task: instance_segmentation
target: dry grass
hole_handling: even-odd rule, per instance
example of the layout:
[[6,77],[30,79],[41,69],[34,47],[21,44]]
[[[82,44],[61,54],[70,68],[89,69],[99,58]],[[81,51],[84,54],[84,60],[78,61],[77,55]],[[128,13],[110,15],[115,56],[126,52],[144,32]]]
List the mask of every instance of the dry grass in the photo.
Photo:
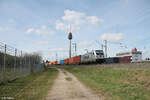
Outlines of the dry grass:
[[64,67],[64,68],[72,73],[81,81],[86,85],[89,87],[90,87],[99,94],[101,94],[105,96],[108,100],[149,100],[150,96],[150,63],[132,63],[130,64],[112,64],[94,65],[86,65],[70,67]]
[[48,91],[51,87],[55,78],[56,78],[58,73],[56,69],[50,69],[47,71],[42,71],[28,75],[19,79],[18,79],[15,81],[11,83],[7,83],[7,84],[0,86],[0,98],[3,97],[12,97],[16,99],[17,100],[40,100],[44,99],[44,98],[47,94]]

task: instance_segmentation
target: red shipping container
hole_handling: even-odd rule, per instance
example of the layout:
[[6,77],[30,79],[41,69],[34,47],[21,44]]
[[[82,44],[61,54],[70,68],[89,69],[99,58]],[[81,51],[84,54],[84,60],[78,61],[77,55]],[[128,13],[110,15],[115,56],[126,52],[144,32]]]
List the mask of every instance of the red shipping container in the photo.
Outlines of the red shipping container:
[[126,56],[128,57],[122,57],[118,60],[120,60],[120,63],[130,63],[131,61],[131,56]]
[[73,64],[74,60],[74,56],[73,58],[69,58],[69,64]]
[[81,60],[81,56],[75,56],[73,59],[73,64],[79,64]]
[[69,64],[69,59],[65,59],[64,62],[64,64]]
[[69,64],[79,64],[81,59],[81,56],[76,56],[69,59]]
[[64,64],[68,63],[67,62],[66,58],[65,60],[64,58]]

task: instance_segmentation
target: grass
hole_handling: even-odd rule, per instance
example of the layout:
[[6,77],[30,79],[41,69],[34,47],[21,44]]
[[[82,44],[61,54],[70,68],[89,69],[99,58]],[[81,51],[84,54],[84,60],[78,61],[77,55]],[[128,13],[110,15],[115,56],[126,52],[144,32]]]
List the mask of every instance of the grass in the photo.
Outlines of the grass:
[[55,78],[56,78],[58,73],[56,69],[50,69],[47,71],[42,71],[31,74],[16,80],[14,82],[8,83],[4,85],[1,85],[0,88],[0,97],[12,97],[16,99],[14,100],[43,100],[45,96],[46,96],[48,91],[51,87]]
[[69,77],[64,78],[68,81],[72,81],[72,79],[73,78]]
[[[125,66],[125,64],[113,64],[109,65],[101,65],[94,67],[96,66],[84,66],[78,67],[80,66],[72,67],[63,67],[67,70],[72,73],[81,81],[87,86],[93,89],[97,94],[101,94],[106,97],[107,100],[149,100],[150,98],[150,69],[148,68],[141,68],[142,66],[139,68],[133,67],[136,65],[132,64],[129,64],[130,66],[127,65],[127,68],[123,67],[125,68],[120,67],[123,66],[121,65]],[[116,66],[121,66],[119,67],[114,67]],[[131,68],[128,67],[132,66],[131,67]]]
[[[21,70],[18,66],[15,70],[15,71],[14,73],[14,68],[5,68],[5,81],[9,81],[13,80],[17,77],[19,77],[29,74],[30,72],[29,68],[21,68]],[[4,69],[0,68],[0,82],[1,84],[4,80],[3,81],[4,73],[2,70]]]
[[64,74],[67,75],[67,74],[64,70]]

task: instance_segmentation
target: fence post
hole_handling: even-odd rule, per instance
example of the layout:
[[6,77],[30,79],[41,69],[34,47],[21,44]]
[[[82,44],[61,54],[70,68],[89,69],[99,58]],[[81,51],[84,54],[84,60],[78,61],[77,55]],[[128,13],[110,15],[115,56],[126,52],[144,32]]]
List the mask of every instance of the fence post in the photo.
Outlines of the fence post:
[[29,63],[30,73],[32,73],[31,63],[30,60],[30,55],[29,58]]
[[20,62],[20,76],[22,73],[22,51],[21,49],[21,53]]
[[30,68],[30,72],[33,73],[33,61],[32,57],[29,56]]
[[27,72],[23,73],[26,74],[27,73],[28,75],[29,71],[29,64],[28,66],[26,56],[25,54],[24,59],[25,63],[24,61],[25,65],[24,66]]
[[3,73],[3,82],[7,81],[6,80],[5,77],[6,79],[6,53],[7,45],[5,43],[4,50],[4,60]]
[[16,72],[15,74],[16,70],[16,59],[17,53],[17,49],[15,49],[15,53],[14,64],[14,78],[16,78]]

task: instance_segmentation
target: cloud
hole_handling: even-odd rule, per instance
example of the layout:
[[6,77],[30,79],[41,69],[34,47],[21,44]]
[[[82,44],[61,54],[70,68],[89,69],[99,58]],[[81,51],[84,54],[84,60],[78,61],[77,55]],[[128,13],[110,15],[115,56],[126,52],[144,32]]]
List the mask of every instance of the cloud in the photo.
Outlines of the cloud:
[[43,35],[54,34],[54,33],[50,28],[46,28],[48,27],[44,25],[42,27],[38,29],[32,28],[28,28],[26,32],[26,34],[32,34]]
[[100,36],[101,41],[102,40],[106,40],[110,42],[120,42],[124,37],[123,33],[106,33],[108,34],[104,34]]
[[[87,16],[86,19],[88,23],[93,24],[98,24],[100,21],[100,19],[96,16]],[[102,18],[101,20],[102,23]]]
[[64,16],[62,16],[59,22],[56,22],[56,30],[66,31],[64,32],[68,31],[70,27],[69,27],[71,24],[71,31],[78,31],[80,29],[81,25],[85,25],[88,24],[92,25],[97,24],[101,22],[105,22],[104,21],[103,19],[100,19],[96,16],[86,16],[86,14],[82,12],[78,12],[73,10],[71,10],[68,9],[64,11]]
[[84,19],[81,19],[86,15],[83,13],[71,10],[65,10],[64,13],[66,15],[62,16],[62,20],[72,22],[74,24],[79,25],[83,23],[84,23]]
[[35,31],[33,28],[28,28],[30,29],[27,29],[26,33],[29,34]]

